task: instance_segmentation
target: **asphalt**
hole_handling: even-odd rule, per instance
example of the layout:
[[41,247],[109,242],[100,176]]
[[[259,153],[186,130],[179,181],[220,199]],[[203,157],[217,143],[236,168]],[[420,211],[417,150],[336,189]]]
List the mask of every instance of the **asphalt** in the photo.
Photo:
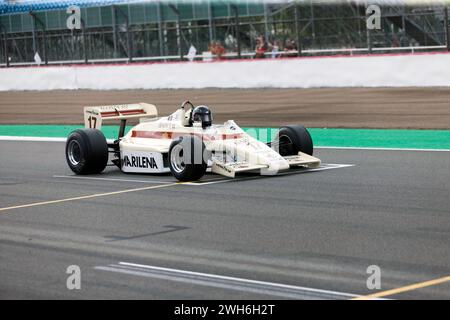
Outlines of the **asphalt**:
[[[448,152],[392,151],[320,149],[316,153],[330,169],[311,172],[299,171],[277,177],[241,176],[232,182],[210,174],[197,184],[178,185],[171,175],[124,175],[112,166],[103,174],[86,179],[73,178],[64,160],[64,143],[0,141],[0,299],[64,299],[225,299],[322,298],[343,299],[401,287],[450,275],[450,196],[450,164]],[[393,299],[450,299],[450,283],[445,283],[387,296]],[[367,269],[371,264],[381,268],[381,290],[369,290],[366,285]],[[66,268],[77,264],[81,270],[81,290],[68,290]],[[71,198],[135,189],[146,188],[135,191],[80,199]],[[27,207],[4,208],[62,199],[73,200]],[[287,293],[279,284],[292,286]],[[350,164],[354,166],[334,166],[330,164]],[[187,270],[208,275],[189,274]],[[256,285],[248,280],[263,281]],[[234,277],[225,279],[216,276]]]

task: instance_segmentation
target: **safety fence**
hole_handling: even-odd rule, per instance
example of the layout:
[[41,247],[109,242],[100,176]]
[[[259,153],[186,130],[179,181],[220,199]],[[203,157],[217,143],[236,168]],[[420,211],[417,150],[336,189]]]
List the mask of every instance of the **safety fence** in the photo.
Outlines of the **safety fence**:
[[[0,13],[0,66],[21,66],[41,64],[116,63],[129,63],[137,61],[156,61],[234,59],[246,59],[258,57],[280,57],[347,54],[367,54],[376,53],[437,51],[448,50],[449,44],[447,7],[440,5],[418,6],[399,6],[389,5],[381,6],[380,29],[367,29],[367,7],[360,2],[347,2],[340,4],[325,4],[308,0],[303,1],[269,2],[223,0],[187,1],[168,0],[154,1],[77,1],[42,1],[41,7],[23,5],[19,11]],[[80,28],[69,30],[66,23],[71,13],[62,4],[76,3],[80,5]],[[25,3],[37,1],[20,1]]]

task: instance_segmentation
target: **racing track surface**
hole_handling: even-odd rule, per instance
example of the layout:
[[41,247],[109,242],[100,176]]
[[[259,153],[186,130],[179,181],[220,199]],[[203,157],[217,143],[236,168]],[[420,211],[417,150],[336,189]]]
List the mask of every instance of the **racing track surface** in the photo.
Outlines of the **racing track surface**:
[[[275,177],[241,176],[235,181],[207,174],[199,184],[177,185],[171,175],[156,176],[126,175],[111,167],[104,174],[83,179],[74,178],[64,162],[64,142],[20,142],[0,141],[0,208],[43,202],[37,206],[0,210],[0,298],[138,298],[161,299],[321,298],[348,299],[355,295],[374,293],[366,288],[366,267],[377,264],[382,270],[382,291],[450,275],[450,257],[448,244],[450,240],[450,199],[448,195],[450,176],[449,152],[379,151],[320,149],[316,154],[327,164],[350,164],[355,165],[314,172],[303,172]],[[389,296],[385,298],[450,298],[450,283],[445,283]],[[81,268],[81,290],[66,290],[66,267],[78,264]],[[98,194],[135,189],[139,190],[102,196]],[[44,203],[59,199],[71,199],[65,202]],[[97,195],[82,200],[73,197]],[[188,271],[203,273],[191,275]],[[255,283],[248,280],[264,281]]]

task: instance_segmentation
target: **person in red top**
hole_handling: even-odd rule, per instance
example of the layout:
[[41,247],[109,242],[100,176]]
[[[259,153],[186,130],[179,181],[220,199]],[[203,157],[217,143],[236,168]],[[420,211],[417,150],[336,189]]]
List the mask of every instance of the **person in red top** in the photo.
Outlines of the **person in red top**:
[[255,50],[255,58],[263,58],[265,57],[265,53],[269,50],[269,46],[264,37],[262,36],[260,36],[257,40],[257,44]]
[[222,45],[220,41],[216,41],[215,46],[215,52],[212,54],[215,54],[219,60],[224,59],[224,56],[226,52],[226,50],[223,45]]
[[209,49],[210,51],[213,56],[217,57],[218,60],[223,59],[226,52],[225,48],[223,46],[220,41],[214,41],[210,43]]

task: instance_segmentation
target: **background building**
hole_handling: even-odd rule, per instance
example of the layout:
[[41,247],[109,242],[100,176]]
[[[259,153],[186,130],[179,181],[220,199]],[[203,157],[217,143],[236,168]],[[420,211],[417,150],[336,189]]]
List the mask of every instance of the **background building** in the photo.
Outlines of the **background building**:
[[[224,50],[223,58],[254,58],[258,37],[264,36],[272,46],[266,56],[277,57],[276,48],[285,55],[353,54],[358,53],[427,50],[447,50],[448,29],[446,8],[441,5],[407,6],[398,1],[389,4],[385,1],[381,8],[381,30],[366,30],[366,5],[349,1],[334,3],[307,0],[303,1],[277,2],[219,0],[199,1],[154,0],[134,1],[117,0],[31,1],[0,1],[0,61],[3,66],[35,63],[37,52],[43,63],[96,63],[116,61],[176,60],[185,59],[192,45],[196,49],[197,59],[202,59],[202,52],[209,50],[211,43],[219,41]],[[75,4],[81,8],[81,29],[71,31],[67,26],[67,7]],[[289,54],[284,54],[285,49],[290,46]]]

